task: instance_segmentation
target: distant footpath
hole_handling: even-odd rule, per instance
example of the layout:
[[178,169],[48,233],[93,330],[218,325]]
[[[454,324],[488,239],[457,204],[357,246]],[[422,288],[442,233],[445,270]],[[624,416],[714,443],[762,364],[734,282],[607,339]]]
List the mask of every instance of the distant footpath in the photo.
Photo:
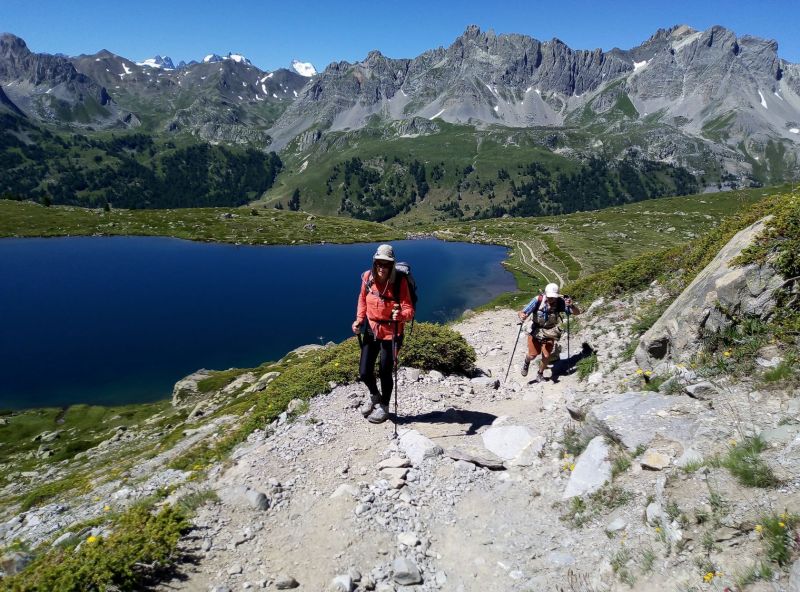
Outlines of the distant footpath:
[[0,200],[0,238],[79,236],[113,236],[124,235],[147,236],[167,236],[190,240],[248,244],[308,244],[374,242],[404,239],[406,235],[382,224],[341,217],[326,217],[300,212],[291,212],[272,209],[206,208],[131,210],[115,210],[89,209],[71,206],[45,206],[27,201]]

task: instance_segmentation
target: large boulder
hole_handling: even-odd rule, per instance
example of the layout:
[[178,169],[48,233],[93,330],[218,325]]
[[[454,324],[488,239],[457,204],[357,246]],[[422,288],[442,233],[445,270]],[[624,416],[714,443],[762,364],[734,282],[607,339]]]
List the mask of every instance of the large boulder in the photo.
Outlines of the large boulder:
[[197,400],[200,394],[198,388],[198,383],[211,375],[210,371],[205,369],[201,369],[178,381],[173,388],[172,406],[176,408],[187,407],[193,406],[197,404]]
[[707,409],[699,401],[686,397],[675,397],[647,391],[634,391],[616,395],[604,402],[591,408],[586,418],[584,429],[587,435],[604,435],[619,443],[631,452],[642,446],[648,447],[656,438],[679,443],[684,450],[690,448],[700,435],[708,431],[703,429],[701,420],[707,413]]
[[775,308],[775,291],[784,281],[769,264],[761,265],[755,264],[739,267],[732,266],[731,262],[764,230],[766,218],[737,233],[670,306],[659,319],[641,338],[634,357],[640,367],[653,369],[666,360],[679,361],[689,360],[696,354],[704,334],[718,332],[731,325],[734,317],[745,315],[768,319]]

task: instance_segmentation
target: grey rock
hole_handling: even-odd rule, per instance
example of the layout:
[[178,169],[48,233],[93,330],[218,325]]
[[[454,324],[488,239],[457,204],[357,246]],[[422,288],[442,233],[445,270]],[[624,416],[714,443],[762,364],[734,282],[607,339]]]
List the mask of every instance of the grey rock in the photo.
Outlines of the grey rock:
[[585,430],[590,434],[600,434],[605,435],[625,446],[631,452],[641,445],[647,446],[657,437],[681,443],[688,448],[698,430],[699,420],[707,410],[700,402],[687,398],[673,397],[647,391],[624,393],[614,397],[603,403],[592,408],[587,415]]
[[640,459],[640,463],[643,468],[651,470],[661,470],[670,465],[670,457],[667,455],[651,449],[647,449]]
[[219,497],[225,503],[246,508],[252,508],[263,511],[269,509],[269,499],[265,494],[247,486],[233,486],[224,488],[219,491]]
[[591,440],[587,447],[579,457],[572,472],[563,496],[566,499],[591,493],[600,489],[603,485],[611,480],[611,464],[609,458],[609,448],[603,437],[597,436]]
[[392,564],[393,576],[393,580],[400,585],[414,585],[422,582],[422,578],[418,567],[413,559],[406,557],[397,557]]
[[247,490],[246,498],[250,506],[255,509],[263,511],[269,509],[269,500],[265,494],[256,490]]
[[517,457],[524,449],[533,444],[537,436],[531,429],[525,426],[511,426],[505,425],[501,426],[492,426],[482,434],[482,438],[485,448],[504,460],[511,460]]
[[434,577],[434,580],[437,586],[444,586],[447,582],[447,576],[445,572],[443,571],[437,571]]
[[334,499],[345,496],[355,497],[359,494],[359,489],[353,485],[345,483],[338,486],[337,488],[330,496],[331,499]]
[[498,389],[500,385],[499,379],[486,376],[479,377],[473,378],[469,381],[476,386],[486,387],[494,389]]
[[568,566],[573,565],[576,561],[575,557],[567,553],[559,552],[556,551],[548,553],[547,558],[548,562],[555,566],[560,567],[564,567]]
[[707,381],[704,381],[696,384],[686,386],[684,389],[689,396],[701,400],[706,400],[712,398],[717,394],[718,390],[713,384]]
[[800,433],[800,425],[796,424],[786,424],[768,429],[762,431],[759,436],[763,441],[771,446],[780,446],[788,444],[794,440]]
[[646,520],[648,525],[653,526],[660,526],[664,518],[664,514],[663,510],[661,506],[658,502],[652,502],[647,506],[645,514]]
[[299,587],[299,582],[293,577],[288,575],[282,574],[276,577],[275,584],[276,589],[281,590],[293,589]]
[[623,530],[627,527],[627,521],[619,516],[607,524],[605,528],[606,532],[610,533],[614,533]]
[[242,573],[243,569],[241,565],[239,564],[234,564],[227,569],[227,574],[230,575],[237,575]]
[[40,442],[44,444],[52,442],[60,438],[61,430],[51,431],[53,432],[46,431],[39,434],[33,438],[33,442]]
[[409,470],[408,468],[382,468],[380,472],[381,477],[386,479],[390,481],[394,479],[404,480]]
[[419,381],[421,373],[419,369],[413,368],[405,368],[405,375],[406,379],[410,382],[415,382]]
[[17,551],[15,552],[8,553],[0,557],[0,567],[6,575],[14,575],[19,573],[27,567],[33,559],[31,555],[27,553]]
[[420,543],[418,536],[413,532],[403,532],[398,535],[398,542],[408,547],[414,547]]
[[250,372],[246,372],[236,378],[222,389],[222,393],[226,395],[231,395],[243,389],[246,385],[250,385],[256,381],[256,378],[254,374]]
[[433,370],[429,371],[428,376],[432,382],[436,382],[436,383],[440,382],[444,379],[444,375],[440,372],[436,370]]
[[351,592],[355,587],[353,581],[349,575],[336,575],[331,582],[328,588],[329,592]]
[[199,392],[197,383],[211,376],[211,372],[205,369],[201,369],[178,381],[173,387],[172,406],[178,408],[193,406],[197,403],[196,397],[201,396]]
[[675,462],[676,466],[683,468],[691,464],[699,463],[703,461],[703,457],[700,453],[695,450],[691,448],[687,448],[679,458]]
[[378,469],[391,468],[401,468],[410,467],[411,463],[407,459],[400,457],[396,456],[392,456],[379,462],[377,466]]
[[788,592],[800,592],[800,558],[794,562],[789,575],[788,588]]
[[448,449],[444,454],[454,460],[467,462],[476,465],[496,470],[504,468],[503,459],[493,453],[478,447],[461,446]]
[[215,585],[210,588],[210,592],[232,592],[230,588],[228,586],[220,585]]
[[442,454],[442,448],[431,440],[415,430],[408,430],[401,434],[399,442],[400,448],[410,460],[414,466],[418,466],[427,458],[432,458]]

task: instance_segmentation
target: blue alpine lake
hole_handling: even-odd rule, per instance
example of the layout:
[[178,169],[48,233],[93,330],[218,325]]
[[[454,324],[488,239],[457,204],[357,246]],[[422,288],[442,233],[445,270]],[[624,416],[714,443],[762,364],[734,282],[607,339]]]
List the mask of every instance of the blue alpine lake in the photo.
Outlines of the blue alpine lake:
[[[300,345],[342,340],[349,336],[355,313],[361,272],[369,268],[377,244],[294,246],[240,246],[154,237],[72,237],[62,239],[0,239],[0,408],[14,409],[87,403],[109,405],[152,401],[169,397],[175,381],[200,368],[252,367],[276,359]],[[431,240],[394,241],[397,258],[410,263],[419,288],[418,321],[445,321],[516,287],[513,276],[499,264],[507,255],[506,248]]]

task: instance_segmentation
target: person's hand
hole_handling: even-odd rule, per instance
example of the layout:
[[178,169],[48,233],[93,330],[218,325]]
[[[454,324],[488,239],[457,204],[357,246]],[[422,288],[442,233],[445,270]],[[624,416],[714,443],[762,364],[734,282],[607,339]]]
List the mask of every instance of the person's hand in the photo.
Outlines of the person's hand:
[[361,323],[357,320],[355,320],[352,325],[352,330],[354,334],[358,334],[360,331],[361,327]]
[[523,321],[527,318],[527,316],[523,311],[519,311],[518,314],[518,316],[522,322]]
[[391,318],[393,321],[397,321],[400,315],[401,309],[400,305],[399,304],[395,304],[393,308]]

